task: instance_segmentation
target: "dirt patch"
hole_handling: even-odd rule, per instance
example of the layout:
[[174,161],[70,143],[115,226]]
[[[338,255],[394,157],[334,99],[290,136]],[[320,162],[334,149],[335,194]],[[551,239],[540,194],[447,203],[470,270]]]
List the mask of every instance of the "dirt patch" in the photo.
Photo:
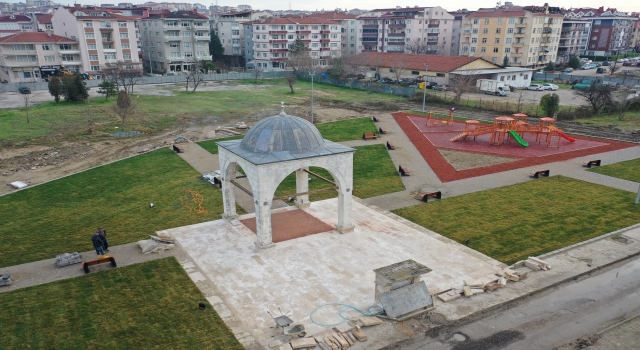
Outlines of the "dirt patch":
[[[296,209],[272,214],[271,218],[272,224],[272,241],[275,243],[323,232],[334,231],[333,227],[327,224],[302,210]],[[256,225],[256,219],[254,217],[249,219],[240,220],[245,226],[255,233],[257,232]]]
[[442,155],[457,171],[478,168],[511,162],[519,160],[519,158],[506,157],[490,155],[443,149],[439,149],[439,151]]

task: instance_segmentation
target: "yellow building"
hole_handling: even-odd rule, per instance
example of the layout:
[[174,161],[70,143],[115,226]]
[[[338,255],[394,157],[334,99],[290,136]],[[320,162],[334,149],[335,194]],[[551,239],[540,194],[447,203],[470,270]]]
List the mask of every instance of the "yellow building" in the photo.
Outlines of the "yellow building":
[[510,66],[530,67],[535,68],[543,66],[550,62],[555,62],[557,53],[563,18],[563,14],[559,8],[546,5],[525,7],[511,6],[506,6],[495,8],[481,9],[466,16],[462,25],[460,44],[460,56],[481,57],[490,62],[502,65],[506,57]]

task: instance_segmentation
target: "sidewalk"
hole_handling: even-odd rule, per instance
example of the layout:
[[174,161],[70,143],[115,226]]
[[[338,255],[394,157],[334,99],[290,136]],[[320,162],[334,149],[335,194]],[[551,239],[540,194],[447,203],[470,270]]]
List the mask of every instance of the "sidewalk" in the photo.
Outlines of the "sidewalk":
[[616,325],[609,329],[601,333],[601,337],[595,345],[589,347],[590,350],[616,350],[637,349],[640,341],[640,314]]

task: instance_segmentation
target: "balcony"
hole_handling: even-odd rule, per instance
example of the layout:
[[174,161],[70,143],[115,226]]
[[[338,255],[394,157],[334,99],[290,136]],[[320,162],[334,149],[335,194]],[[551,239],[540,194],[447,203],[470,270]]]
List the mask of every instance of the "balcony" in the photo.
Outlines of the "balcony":
[[299,30],[301,31],[296,31],[296,34],[311,34],[311,30]]
[[181,41],[181,38],[183,37],[177,36],[164,36],[165,41]]
[[396,46],[405,45],[405,42],[387,42],[387,45],[392,46]]
[[104,51],[102,52],[107,53],[116,53],[116,49],[112,49],[106,48],[102,50]]
[[380,26],[372,24],[371,24],[366,24],[362,25],[362,28],[365,29],[376,29]]
[[[406,24],[390,24],[389,23],[388,28],[406,28]],[[430,24],[429,27],[431,26]]]
[[38,67],[38,63],[37,60],[35,60],[28,62],[21,62],[5,60],[5,61],[4,65],[10,67],[32,67],[36,68]]
[[526,26],[526,23],[516,23],[515,26],[517,28],[526,28],[527,24]]
[[524,42],[515,42],[517,43],[513,43],[512,46],[515,47],[522,47],[524,46]]
[[523,53],[521,52],[513,52],[512,51],[511,56],[516,56],[520,57]]
[[74,49],[72,50],[60,50],[59,53],[62,54],[72,55],[73,54],[79,54],[82,52],[79,50]]
[[98,29],[102,32],[112,32],[113,30],[113,28],[111,27],[102,27]]
[[362,36],[365,37],[378,37],[379,33],[362,33]]
[[322,43],[328,43],[332,40],[330,39],[320,39],[319,42]]
[[439,26],[439,24],[428,24],[428,28],[438,28]]
[[195,36],[195,40],[203,41],[202,40],[210,41],[211,37],[208,35],[204,36],[205,35],[201,36]]
[[241,47],[241,44],[237,43],[235,43],[231,45],[233,46],[231,47],[237,48]]
[[323,51],[328,51],[331,49],[328,47],[321,47],[320,50]]
[[101,41],[104,43],[112,43],[114,42],[113,38],[109,37],[102,37]]
[[388,36],[391,37],[404,37],[405,35],[405,33],[403,32],[401,33],[388,33]]
[[318,33],[323,34],[330,34],[330,30],[322,30]]
[[[82,62],[80,61],[64,61],[60,63],[62,64],[60,65],[65,66],[78,66],[82,65]],[[118,60],[104,60],[108,63],[111,63],[108,61],[114,61],[113,63],[117,61]]]
[[285,34],[289,33],[285,30],[278,30],[276,31],[270,31],[267,33],[272,34]]
[[163,29],[168,30],[179,30],[180,28],[180,26],[178,25],[163,25]]
[[284,48],[285,49],[270,49],[269,52],[288,52],[288,49]]
[[269,43],[272,44],[277,44],[284,43],[284,44],[288,43],[288,40],[284,39],[280,39],[276,40],[269,40]]
[[514,37],[524,37],[525,35],[525,33],[523,32],[516,32],[515,34],[514,32]]

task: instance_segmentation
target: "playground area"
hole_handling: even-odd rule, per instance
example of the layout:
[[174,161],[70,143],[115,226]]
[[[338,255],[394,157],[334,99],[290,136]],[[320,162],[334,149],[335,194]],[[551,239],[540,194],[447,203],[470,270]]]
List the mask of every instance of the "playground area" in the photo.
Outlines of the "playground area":
[[[531,166],[538,165],[630,147],[633,144],[563,134],[562,130],[555,127],[555,120],[551,118],[529,118],[523,114],[515,114],[511,116],[497,116],[492,124],[482,123],[475,120],[454,120],[452,111],[434,111],[427,116],[405,113],[397,113],[391,114],[409,139],[442,182],[447,182]],[[478,154],[517,158],[516,161],[457,171],[442,154],[441,150],[448,150]]]

